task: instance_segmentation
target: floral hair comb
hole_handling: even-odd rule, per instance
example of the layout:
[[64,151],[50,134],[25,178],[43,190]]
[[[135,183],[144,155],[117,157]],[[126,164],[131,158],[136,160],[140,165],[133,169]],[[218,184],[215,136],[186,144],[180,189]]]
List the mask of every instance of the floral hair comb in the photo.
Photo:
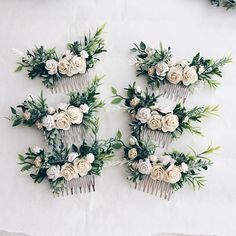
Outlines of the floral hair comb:
[[23,103],[17,106],[18,109],[11,107],[12,116],[10,116],[14,126],[22,124],[30,127],[35,126],[39,129],[42,130],[49,145],[51,145],[58,141],[58,137],[62,138],[62,140],[68,144],[76,143],[78,145],[82,143],[84,139],[88,142],[91,142],[93,138],[93,133],[95,133],[97,129],[97,119],[94,115],[97,111],[97,109],[103,107],[104,103],[96,98],[99,94],[97,89],[100,84],[101,76],[100,78],[96,76],[88,89],[82,93],[78,92],[73,92],[69,93],[69,103],[60,103],[57,108],[52,107],[48,107],[46,100],[42,94],[36,100],[31,96],[26,99]]
[[143,141],[137,140],[134,136],[129,139],[130,147],[123,144],[124,148],[124,157],[127,161],[127,166],[129,171],[129,175],[128,179],[132,182],[132,187],[138,190],[155,195],[169,200],[173,192],[183,187],[185,183],[191,184],[194,189],[202,187],[204,185],[205,179],[201,174],[202,170],[207,170],[210,165],[212,165],[212,161],[206,157],[208,155],[219,149],[219,147],[213,147],[209,146],[206,150],[198,154],[194,150],[192,155],[191,153],[185,154],[181,152],[175,151],[161,155],[155,155],[156,147],[152,141]]
[[176,101],[182,100],[185,101],[190,91],[201,83],[208,85],[211,88],[216,88],[219,84],[218,80],[213,79],[213,75],[214,76],[222,77],[221,67],[232,61],[231,57],[224,57],[217,61],[210,59],[206,59],[200,56],[200,53],[196,54],[191,61],[183,60],[178,62],[174,62],[172,58],[171,48],[164,49],[160,43],[160,49],[154,49],[147,47],[142,41],[139,46],[135,44],[135,47],[131,49],[133,52],[137,53],[137,57],[134,62],[137,68],[137,76],[143,75],[147,77],[147,81],[149,85],[153,88],[159,88],[159,93],[163,94],[167,97]]
[[45,179],[48,181],[54,195],[59,196],[64,196],[65,195],[83,193],[95,191],[95,176],[100,176],[105,162],[113,157],[114,154],[113,149],[113,145],[118,141],[114,138],[106,140],[96,140],[90,145],[85,142],[79,147],[74,144],[69,148],[61,142],[60,145],[53,145],[52,151],[48,152],[41,148],[37,147],[28,149],[28,152],[24,155],[19,155],[20,165],[22,165],[21,171],[25,172],[26,170],[35,183],[40,183]]
[[234,0],[210,0],[210,1],[212,4],[213,5],[225,7],[227,10],[236,8],[236,1]]
[[153,93],[151,93],[147,90],[143,92],[140,88],[136,88],[135,83],[124,90],[128,91],[127,92],[127,97],[124,97],[118,94],[115,88],[112,88],[112,91],[114,99],[112,101],[113,104],[118,104],[124,100],[124,109],[130,114],[132,120],[130,124],[131,128],[131,134],[140,140],[149,138],[155,141],[157,146],[163,148],[167,148],[173,139],[173,138],[177,138],[182,134],[184,130],[188,130],[192,133],[202,135],[200,128],[193,125],[194,122],[201,122],[201,118],[206,117],[210,115],[215,115],[218,110],[218,106],[211,106],[201,107],[197,106],[188,111],[184,106],[183,103],[178,103],[175,107],[171,107],[158,103],[158,96]]
[[104,48],[104,41],[101,37],[102,32],[105,26],[106,25],[102,25],[96,32],[93,38],[89,33],[89,36],[84,36],[84,41],[76,42],[72,43],[68,43],[68,50],[60,56],[56,53],[55,48],[49,49],[45,49],[42,45],[41,47],[37,47],[31,51],[27,51],[25,54],[15,49],[12,50],[19,55],[22,61],[17,63],[20,65],[17,67],[16,71],[20,71],[24,68],[27,68],[29,78],[34,79],[37,77],[41,78],[44,85],[47,87],[51,88],[53,93],[65,92],[74,91],[84,91],[89,85],[89,77],[87,72],[89,68],[93,68],[97,61],[99,60],[96,56],[101,53],[107,51]]

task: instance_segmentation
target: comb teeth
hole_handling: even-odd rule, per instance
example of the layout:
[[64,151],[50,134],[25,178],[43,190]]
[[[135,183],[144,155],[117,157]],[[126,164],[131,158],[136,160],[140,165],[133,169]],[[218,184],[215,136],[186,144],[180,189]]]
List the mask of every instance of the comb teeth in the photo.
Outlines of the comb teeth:
[[173,139],[171,133],[164,133],[160,131],[156,130],[144,129],[141,134],[141,139],[149,139],[149,138],[153,139],[156,143],[158,147],[163,148],[168,148]]
[[135,182],[130,186],[137,190],[145,192],[153,195],[158,196],[167,200],[169,200],[173,193],[173,190],[170,184],[166,182],[162,181],[154,180],[149,177],[150,176],[144,176],[146,177],[142,180],[138,182]]
[[172,84],[168,82],[164,82],[166,83],[161,84],[159,88],[160,93],[164,95],[166,97],[175,101],[183,100],[185,103],[185,101],[187,98],[189,93],[189,89],[188,87],[176,84],[177,85]]
[[90,130],[85,130],[85,128],[83,126],[79,125],[72,125],[69,130],[60,130],[60,135],[64,142],[68,145],[73,144],[77,144],[79,147],[83,142],[84,140],[89,144],[93,142],[94,138]]
[[60,196],[80,194],[88,192],[95,192],[95,179],[94,175],[86,175],[88,176],[81,177],[77,179],[73,179],[69,181],[66,181],[60,192],[58,194],[54,194],[54,195],[59,197]]
[[84,92],[89,86],[90,85],[89,80],[89,73],[87,72],[84,74],[78,74],[71,77],[64,76],[54,84],[53,89],[52,87],[51,91],[53,94],[58,93],[66,93],[71,91],[75,91]]

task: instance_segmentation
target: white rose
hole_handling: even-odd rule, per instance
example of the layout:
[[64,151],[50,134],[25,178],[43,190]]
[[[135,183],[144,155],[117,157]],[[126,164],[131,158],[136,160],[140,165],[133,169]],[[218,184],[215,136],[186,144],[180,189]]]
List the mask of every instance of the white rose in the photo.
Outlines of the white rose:
[[33,152],[36,154],[40,153],[41,150],[44,150],[40,147],[36,146],[33,148]]
[[95,159],[95,157],[93,153],[88,153],[90,154],[87,154],[85,158],[89,163],[93,163]]
[[160,156],[158,159],[162,164],[162,165],[166,166],[164,165],[173,164],[175,163],[175,160],[169,155],[162,155],[164,156]]
[[58,62],[55,60],[53,59],[49,59],[51,60],[47,60],[45,65],[45,69],[48,70],[48,74],[53,75],[57,73],[57,68]]
[[135,97],[131,99],[133,100],[130,101],[130,106],[133,107],[137,106],[139,104],[140,100],[139,98]]
[[89,57],[89,54],[86,52],[88,51],[82,50],[80,53],[81,58],[84,58],[85,59]]
[[151,115],[150,119],[148,119],[147,123],[148,127],[152,130],[156,130],[159,129],[159,131],[162,127],[162,121],[161,123],[162,116],[157,112],[152,112]]
[[54,107],[48,107],[47,111],[50,115],[54,114],[56,110],[55,109]]
[[79,73],[80,74],[84,74],[86,71],[86,60],[83,58],[76,56],[74,56],[71,61],[70,67],[69,71],[70,69],[69,77],[72,73],[74,75]]
[[151,162],[156,162],[158,159],[156,155],[149,155],[148,157]]
[[54,182],[57,178],[61,177],[60,166],[61,165],[54,165],[52,166],[48,169],[47,169],[46,173],[49,179],[52,179]]
[[70,128],[71,122],[70,118],[67,114],[67,113],[63,111],[63,112],[58,113],[54,114],[56,128],[59,129],[65,130],[69,130]]
[[82,159],[77,159],[74,161],[74,165],[76,170],[78,174],[82,177],[88,174],[88,173],[92,168],[92,167],[89,161],[85,159],[81,158]]
[[180,180],[182,176],[180,171],[178,167],[176,166],[170,166],[167,171],[167,182],[168,182],[172,184],[176,183]]
[[161,165],[154,165],[151,170],[151,171],[150,175],[151,179],[161,181],[165,181],[167,177],[167,173],[166,172]]
[[136,144],[137,140],[135,137],[130,137],[129,142],[130,145],[132,146]]
[[138,171],[142,174],[149,175],[151,171],[152,167],[152,166],[149,160],[147,158],[146,160],[142,161],[144,160],[140,160],[138,164]]
[[151,110],[148,108],[140,108],[137,113],[136,115],[136,119],[141,121],[141,123],[145,123],[150,119],[151,115]]
[[183,75],[183,79],[182,81],[185,86],[187,86],[196,82],[197,82],[198,78],[198,77],[195,67],[191,66],[192,67],[187,66],[184,68]]
[[23,114],[23,116],[25,120],[29,120],[31,116],[31,113],[29,111],[25,111]]
[[133,159],[137,157],[137,150],[134,148],[133,148],[129,150],[128,153],[128,157],[131,159]]
[[179,121],[178,116],[172,114],[168,114],[163,117],[162,118],[162,131],[165,132],[174,132],[179,125]]
[[89,106],[86,104],[81,104],[80,107],[79,107],[82,113],[88,113],[89,109]]
[[67,158],[69,162],[72,162],[79,156],[77,152],[72,152],[68,154]]
[[57,106],[57,108],[61,110],[66,111],[69,106],[69,104],[65,103],[59,103]]
[[64,75],[67,74],[68,70],[70,66],[70,64],[68,60],[64,58],[63,58],[59,60],[58,67],[60,73]]
[[180,167],[179,167],[181,172],[185,173],[186,172],[187,172],[189,167],[188,166],[187,164],[183,162],[183,164],[182,162]]
[[50,115],[46,115],[48,116],[43,117],[42,122],[42,126],[44,127],[49,131],[55,128],[55,125],[54,116]]
[[81,124],[83,119],[83,113],[82,113],[80,108],[72,106],[70,106],[67,111],[67,114],[72,124]]
[[65,178],[68,181],[72,180],[74,178],[78,178],[78,174],[76,169],[74,165],[70,163],[65,163],[61,168],[61,176]]
[[168,65],[164,62],[163,61],[158,63],[155,65],[156,70],[156,74],[159,76],[163,76],[162,77],[166,76],[166,72],[167,73],[169,69]]
[[39,156],[35,158],[34,163],[35,167],[39,168],[39,166],[40,168],[42,164],[42,160]]
[[181,67],[171,67],[167,75],[167,79],[170,83],[174,84],[178,84],[183,78],[183,74],[182,69]]

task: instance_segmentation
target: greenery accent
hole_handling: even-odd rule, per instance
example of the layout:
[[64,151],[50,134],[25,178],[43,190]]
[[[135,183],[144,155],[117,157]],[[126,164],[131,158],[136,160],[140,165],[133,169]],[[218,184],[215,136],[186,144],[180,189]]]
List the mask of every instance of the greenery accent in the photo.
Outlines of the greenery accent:
[[[58,71],[54,74],[49,74],[47,69],[45,68],[47,60],[55,60],[57,63],[61,59],[65,57],[65,55],[60,56],[56,53],[55,48],[46,49],[44,46],[37,47],[37,46],[31,51],[27,50],[26,54],[23,56],[21,56],[21,62],[16,63],[19,65],[16,69],[16,72],[20,71],[24,68],[27,68],[29,78],[34,79],[37,77],[41,78],[43,83],[46,87],[50,87],[50,88],[54,86],[55,82],[61,79],[63,75]],[[98,28],[93,36],[89,32],[89,36],[84,36],[84,41],[77,41],[73,43],[68,43],[68,49],[73,55],[80,56],[82,51],[86,51],[88,55],[86,59],[86,70],[93,68],[98,60],[97,55],[101,53],[106,51],[104,48],[104,40],[100,37],[103,31],[106,24],[104,24]]]
[[[48,106],[46,101],[41,91],[41,95],[36,99],[30,97],[21,104],[15,108],[11,107],[11,111],[12,115],[10,119],[13,126],[17,126],[21,124],[30,127],[35,126],[43,131],[49,145],[51,145],[58,141],[59,133],[59,128],[56,127],[56,125],[48,129],[43,123],[43,118],[46,118],[48,116],[52,116],[56,122],[56,118],[55,114],[62,112],[66,112],[59,108],[55,110],[52,115],[49,111]],[[82,93],[78,92],[73,92],[69,93],[69,102],[68,107],[76,107],[80,108],[80,106],[86,104],[89,108],[88,112],[83,114],[83,119],[81,124],[77,124],[83,126],[87,129],[91,129],[95,134],[98,124],[98,120],[94,114],[96,113],[98,109],[104,107],[104,102],[98,99],[99,92],[98,91],[98,87],[100,86],[100,82],[103,77],[94,76],[95,77],[90,86],[86,91]],[[76,123],[71,125],[77,125]]]
[[[73,144],[71,147],[64,145],[62,141],[58,144],[53,145],[52,151],[48,152],[41,148],[39,152],[35,152],[33,148],[29,148],[27,153],[24,155],[19,154],[19,163],[22,167],[21,170],[22,172],[27,171],[35,183],[41,183],[45,179],[47,179],[54,194],[59,193],[64,186],[66,180],[64,176],[58,173],[58,178],[54,179],[48,179],[47,171],[50,167],[59,165],[61,170],[61,167],[67,163],[75,164],[68,159],[69,154],[73,153],[74,155],[76,152],[77,156],[76,159],[86,159],[86,156],[89,154],[94,156],[94,160],[91,164],[91,168],[86,175],[96,175],[100,176],[105,162],[111,159],[114,155],[114,150],[113,145],[120,142],[117,137],[104,140],[95,140],[93,144],[90,145],[85,142],[79,147]],[[78,176],[79,178],[79,173],[76,172]]]
[[[198,82],[202,82],[207,85],[211,88],[216,88],[220,83],[216,80],[212,78],[215,76],[222,77],[222,73],[221,68],[227,64],[232,62],[232,58],[229,56],[224,57],[218,60],[206,59],[198,53],[194,56],[192,60],[186,62],[187,65],[181,65],[181,62],[174,63],[172,60],[172,54],[170,46],[166,49],[160,44],[160,49],[154,49],[146,46],[145,42],[140,42],[140,45],[135,44],[131,51],[137,54],[135,64],[137,67],[137,76],[144,75],[147,79],[147,83],[153,88],[158,88],[161,84],[166,83],[170,83],[167,77],[168,71],[170,67],[176,66],[181,67],[183,71],[185,67],[188,66],[195,68],[197,76],[197,81],[190,83],[187,87],[191,88]],[[156,71],[156,65],[161,62],[164,63],[167,68],[166,72],[160,75]],[[185,86],[181,80],[179,83],[180,85]]]
[[215,5],[219,7],[220,6],[225,7],[227,10],[236,8],[236,1],[234,0],[211,0],[209,1],[213,4],[211,5]]

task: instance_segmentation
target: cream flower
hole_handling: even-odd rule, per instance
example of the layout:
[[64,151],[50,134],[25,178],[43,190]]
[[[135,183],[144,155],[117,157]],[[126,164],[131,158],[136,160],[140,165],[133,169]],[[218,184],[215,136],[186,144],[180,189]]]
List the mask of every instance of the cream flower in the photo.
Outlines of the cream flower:
[[189,66],[191,67],[187,66],[184,68],[183,75],[183,79],[182,81],[185,86],[187,86],[196,82],[197,82],[198,78],[198,77],[195,67],[191,66]]
[[72,59],[73,55],[73,54],[70,50],[66,50],[64,54],[63,53],[63,58],[67,60],[68,61],[70,61]]
[[57,69],[58,63],[56,60],[52,59],[48,60],[47,60],[45,65],[45,69],[48,70],[48,74],[53,75],[57,73]]
[[150,119],[147,122],[148,127],[152,130],[156,130],[159,129],[159,131],[162,127],[162,121],[161,123],[162,116],[157,112],[152,112],[151,115]]
[[43,117],[42,122],[42,126],[46,128],[47,130],[48,131],[49,131],[55,128],[55,125],[54,116],[50,115],[46,115],[48,116]]
[[70,66],[70,64],[68,60],[64,58],[63,58],[59,60],[58,67],[59,72],[64,75],[67,74],[68,70]]
[[55,111],[56,111],[54,107],[48,107],[47,111],[49,115],[50,114],[51,115],[55,113]]
[[166,76],[166,72],[167,73],[169,69],[168,65],[164,62],[163,61],[158,63],[155,65],[156,70],[156,74],[159,76],[163,76],[162,77]]
[[142,174],[149,175],[151,171],[152,167],[152,166],[149,160],[147,159],[145,160],[140,160],[138,164],[138,171]]
[[137,106],[139,104],[140,100],[139,98],[135,97],[131,99],[133,100],[130,101],[130,106],[133,107]]
[[164,156],[160,156],[158,159],[162,164],[163,165],[165,166],[169,164],[174,164],[175,162],[175,160],[169,155],[162,155]]
[[147,71],[148,72],[148,76],[152,76],[153,75],[155,71],[155,67],[153,66],[151,67],[149,67]]
[[76,170],[78,174],[82,177],[88,174],[88,173],[92,168],[92,167],[89,161],[83,158],[79,159],[75,159],[74,164]]
[[61,177],[60,165],[54,165],[52,166],[48,169],[47,169],[46,173],[49,179],[52,179],[54,182],[57,178]]
[[76,56],[74,56],[71,61],[70,73],[74,75],[75,74],[84,74],[86,71],[86,60],[84,58]]
[[88,113],[89,109],[89,106],[86,104],[81,104],[80,107],[79,107],[82,113]]
[[42,159],[38,156],[37,156],[34,161],[35,168],[36,167],[38,168],[41,167],[42,163]]
[[62,111],[62,112],[54,114],[55,122],[56,127],[57,129],[68,130],[70,129],[71,121],[70,117],[68,116],[66,112]]
[[77,152],[72,152],[68,154],[67,158],[69,162],[72,162],[79,156]]
[[167,170],[167,182],[171,183],[172,184],[176,183],[180,180],[182,176],[180,171],[178,167],[173,165],[174,166],[170,166]]
[[80,52],[81,59],[82,58],[84,58],[85,59],[89,57],[89,55],[87,51],[83,50]]
[[129,150],[128,153],[128,157],[131,159],[133,159],[137,157],[137,150],[134,148],[133,148]]
[[181,162],[180,168],[179,166],[180,171],[184,173],[188,171],[188,167],[189,168],[187,164],[183,162],[182,164]]
[[23,116],[25,120],[29,120],[31,116],[31,113],[29,111],[25,111],[23,114]]
[[167,176],[167,174],[165,170],[164,170],[162,166],[157,164],[158,165],[154,165],[152,168],[150,175],[151,179],[155,180],[162,181],[166,180]]
[[158,159],[156,155],[149,155],[148,157],[151,162],[156,162]]
[[140,108],[137,113],[136,115],[136,119],[139,120],[140,120],[141,123],[145,123],[150,119],[151,115],[151,110],[148,108]]
[[93,153],[88,153],[90,154],[87,154],[85,158],[89,163],[93,163],[95,159],[95,157]]
[[137,139],[135,137],[131,136],[129,140],[129,144],[132,146],[136,144],[137,143]]
[[67,114],[72,124],[81,124],[83,119],[83,113],[82,113],[80,108],[72,106],[70,106],[67,111]]
[[41,147],[35,146],[32,151],[36,154],[40,153],[43,149]]
[[171,67],[167,75],[167,79],[170,83],[174,84],[178,84],[183,78],[183,75],[182,68],[177,66],[175,67]]
[[179,121],[178,116],[172,114],[168,114],[163,117],[162,118],[162,131],[165,132],[174,132],[179,125]]
[[74,165],[70,163],[65,163],[61,168],[61,176],[65,178],[68,181],[72,180],[74,178],[78,178],[78,174],[76,169]]

